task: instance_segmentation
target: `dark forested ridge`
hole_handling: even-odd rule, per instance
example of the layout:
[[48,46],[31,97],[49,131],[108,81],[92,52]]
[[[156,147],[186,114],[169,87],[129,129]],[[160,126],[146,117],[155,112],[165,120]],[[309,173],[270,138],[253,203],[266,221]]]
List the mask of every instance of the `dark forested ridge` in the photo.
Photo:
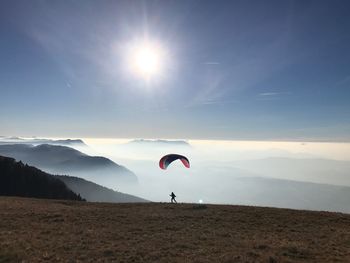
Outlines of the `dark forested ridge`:
[[12,158],[0,156],[0,195],[11,196],[33,197],[38,198],[57,199],[84,200],[79,196],[68,188],[65,183],[51,175],[44,172],[36,168],[20,162],[16,162],[16,160]]

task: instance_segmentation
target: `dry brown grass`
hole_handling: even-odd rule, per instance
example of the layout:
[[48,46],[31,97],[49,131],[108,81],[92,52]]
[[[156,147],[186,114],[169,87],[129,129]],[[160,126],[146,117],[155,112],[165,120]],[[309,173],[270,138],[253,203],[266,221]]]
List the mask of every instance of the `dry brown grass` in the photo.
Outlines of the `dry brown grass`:
[[350,262],[350,215],[335,213],[302,211],[256,207],[208,205],[202,209],[190,204],[162,204],[158,203],[138,204],[106,204],[0,197],[0,262],[16,262],[24,260],[26,262]]

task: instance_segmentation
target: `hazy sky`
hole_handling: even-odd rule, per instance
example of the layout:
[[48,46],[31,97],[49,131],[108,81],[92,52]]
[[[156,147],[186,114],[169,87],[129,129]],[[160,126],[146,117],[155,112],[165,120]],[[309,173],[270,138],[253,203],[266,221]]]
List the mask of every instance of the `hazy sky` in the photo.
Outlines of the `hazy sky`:
[[[2,1],[0,8],[0,135],[75,137],[155,137],[207,139],[338,140],[350,140],[350,1],[139,1]],[[150,80],[129,71],[128,66],[131,62],[130,47],[143,44],[145,40],[158,45],[163,54],[160,72]]]

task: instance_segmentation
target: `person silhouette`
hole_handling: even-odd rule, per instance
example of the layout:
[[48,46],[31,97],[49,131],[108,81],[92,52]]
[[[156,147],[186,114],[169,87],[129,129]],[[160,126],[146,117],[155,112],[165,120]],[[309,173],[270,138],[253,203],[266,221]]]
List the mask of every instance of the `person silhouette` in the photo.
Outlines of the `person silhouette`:
[[175,203],[173,202],[177,203],[177,201],[175,199],[176,195],[172,192],[170,195],[171,199],[171,203]]

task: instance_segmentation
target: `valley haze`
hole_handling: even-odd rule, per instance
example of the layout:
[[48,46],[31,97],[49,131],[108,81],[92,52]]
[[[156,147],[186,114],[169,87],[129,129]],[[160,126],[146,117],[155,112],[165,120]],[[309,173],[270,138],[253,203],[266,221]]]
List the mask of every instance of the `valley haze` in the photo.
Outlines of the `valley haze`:
[[[176,193],[179,202],[205,203],[254,205],[315,210],[337,211],[350,213],[350,179],[349,175],[350,167],[350,143],[302,142],[237,141],[232,141],[157,139],[116,139],[82,138],[81,143],[68,145],[92,156],[104,156],[129,169],[137,176],[138,183],[134,185],[125,185],[112,175],[108,180],[104,179],[103,172],[98,174],[89,173],[89,180],[106,187],[141,197],[148,200],[159,202],[169,202],[168,194],[172,191]],[[187,169],[179,162],[172,163],[167,170],[161,170],[158,165],[159,158],[168,153],[176,153],[186,155],[190,160],[191,168]],[[64,143],[66,139],[54,138],[36,140],[45,142]],[[27,141],[32,143],[32,138],[23,138],[17,142]],[[84,175],[84,172],[79,172],[71,175]],[[9,146],[4,137],[1,142]]]

